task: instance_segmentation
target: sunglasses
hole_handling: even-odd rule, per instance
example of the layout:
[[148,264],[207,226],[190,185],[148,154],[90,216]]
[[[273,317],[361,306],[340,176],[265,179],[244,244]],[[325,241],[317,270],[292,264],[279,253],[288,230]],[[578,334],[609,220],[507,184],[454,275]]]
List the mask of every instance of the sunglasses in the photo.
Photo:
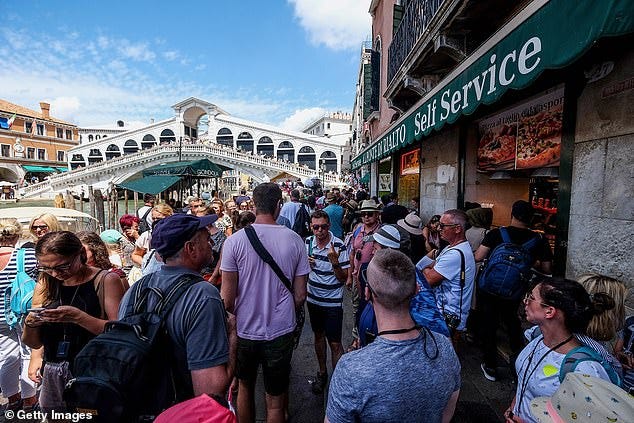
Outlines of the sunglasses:
[[[536,301],[536,299],[532,293],[533,292],[527,292],[524,297],[524,301],[525,303],[529,303],[531,302]],[[543,302],[539,302],[540,305],[544,307],[550,307],[552,306]]]
[[62,273],[69,271],[70,269],[74,264],[78,256],[78,255],[72,259],[68,262],[60,265],[50,267],[46,266],[43,266],[38,263],[37,268],[37,270],[45,273],[49,273],[50,274],[51,272]]
[[375,212],[361,212],[360,215],[362,217],[371,217],[375,215]]
[[320,230],[328,230],[328,229],[330,225],[328,224],[324,224],[318,225],[320,224],[314,224],[316,225],[312,225],[312,229],[316,231]]
[[34,225],[30,227],[32,228],[31,229],[35,231],[36,230],[42,230],[50,228],[47,226],[49,225]]

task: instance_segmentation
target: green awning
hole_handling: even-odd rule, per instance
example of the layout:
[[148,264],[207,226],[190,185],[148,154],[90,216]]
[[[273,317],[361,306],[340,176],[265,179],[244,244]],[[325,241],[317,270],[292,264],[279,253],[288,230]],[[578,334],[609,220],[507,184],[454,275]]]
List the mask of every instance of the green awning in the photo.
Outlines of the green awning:
[[395,122],[380,138],[352,160],[351,165],[353,170],[387,156],[443,127],[447,123],[454,123],[460,116],[472,114],[481,104],[493,104],[509,89],[520,90],[530,85],[544,70],[562,68],[569,65],[583,54],[600,38],[623,35],[634,32],[634,0],[536,0],[530,3],[433,89],[408,113]]
[[176,162],[157,165],[143,171],[143,176],[160,175],[174,175],[181,176],[206,177],[221,177],[224,170],[230,169],[228,167],[216,164],[207,159],[201,159],[201,160],[181,162]]
[[164,176],[147,176],[139,179],[127,181],[117,184],[118,187],[141,193],[157,194],[168,189],[178,182],[181,178],[177,176],[162,175]]
[[56,167],[54,168],[60,172],[67,172],[68,170],[68,168],[66,167]]
[[56,168],[52,167],[44,166],[22,165],[22,167],[25,171],[29,172],[38,173],[57,173],[57,172]]
[[368,172],[360,179],[360,183],[367,184],[370,182],[370,172]]

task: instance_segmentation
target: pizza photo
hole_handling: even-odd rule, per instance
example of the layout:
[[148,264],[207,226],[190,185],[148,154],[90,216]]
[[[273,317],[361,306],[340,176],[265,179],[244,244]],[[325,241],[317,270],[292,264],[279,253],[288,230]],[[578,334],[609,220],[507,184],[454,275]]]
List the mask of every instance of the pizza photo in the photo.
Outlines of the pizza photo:
[[478,151],[478,169],[484,170],[513,169],[516,146],[516,138],[517,126],[504,124],[490,129],[484,133],[480,140]]
[[524,169],[555,166],[559,165],[560,157],[562,126],[562,107],[561,106],[530,116],[523,117],[520,121],[518,127],[516,169]]

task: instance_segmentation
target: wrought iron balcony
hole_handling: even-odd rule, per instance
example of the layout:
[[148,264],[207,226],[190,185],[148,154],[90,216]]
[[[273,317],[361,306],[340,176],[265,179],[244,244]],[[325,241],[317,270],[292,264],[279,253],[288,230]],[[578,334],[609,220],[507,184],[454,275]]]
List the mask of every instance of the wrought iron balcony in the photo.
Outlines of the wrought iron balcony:
[[388,86],[405,60],[427,28],[442,4],[445,0],[411,0],[407,6],[401,22],[389,47],[388,65],[387,74]]

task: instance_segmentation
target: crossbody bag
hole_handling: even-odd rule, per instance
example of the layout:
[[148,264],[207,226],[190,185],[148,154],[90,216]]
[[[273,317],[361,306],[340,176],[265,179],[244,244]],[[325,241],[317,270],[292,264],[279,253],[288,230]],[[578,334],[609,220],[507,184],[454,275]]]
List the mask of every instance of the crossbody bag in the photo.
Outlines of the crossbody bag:
[[[282,271],[273,258],[260,241],[254,228],[250,225],[244,228],[246,234],[252,246],[260,258],[271,267],[271,268],[291,294],[291,297],[294,302],[293,290],[291,282]],[[295,308],[296,316],[296,327],[294,331],[294,347],[297,349],[305,321],[305,312],[303,304]]]

